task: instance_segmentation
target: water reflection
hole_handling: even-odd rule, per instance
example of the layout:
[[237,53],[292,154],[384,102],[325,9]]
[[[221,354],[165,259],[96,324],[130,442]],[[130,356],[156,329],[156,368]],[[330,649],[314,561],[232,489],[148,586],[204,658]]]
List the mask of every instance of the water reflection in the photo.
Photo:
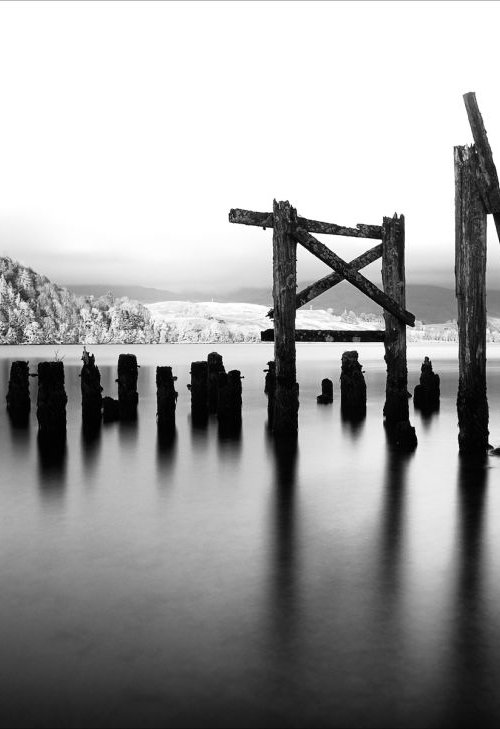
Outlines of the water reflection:
[[87,479],[90,479],[94,475],[97,463],[98,463],[102,442],[101,438],[102,432],[102,427],[89,427],[82,424],[81,433],[81,441],[82,461]]
[[125,421],[119,421],[118,425],[118,429],[120,445],[127,451],[135,450],[139,433],[139,417],[135,418],[137,419]]
[[455,593],[451,595],[451,624],[453,628],[451,636],[451,674],[454,678],[450,686],[451,694],[446,725],[459,727],[492,726],[491,717],[496,712],[489,702],[496,695],[495,686],[488,687],[495,672],[491,670],[490,639],[485,628],[487,621],[484,598],[484,533],[485,509],[489,471],[486,457],[460,458],[457,477],[457,497],[458,509],[455,551],[457,555]]
[[38,452],[38,481],[40,493],[44,501],[48,503],[55,503],[61,500],[65,493],[66,482],[67,450],[66,438],[49,442],[38,434],[37,442]]
[[274,439],[268,446],[274,461],[273,498],[272,518],[271,525],[273,541],[271,548],[272,582],[271,601],[273,616],[273,632],[278,639],[289,639],[296,623],[297,605],[296,583],[297,569],[297,538],[296,529],[297,525],[296,504],[296,476],[298,453],[297,439],[286,440]]
[[414,410],[416,415],[418,413],[420,417],[420,423],[425,431],[428,431],[433,423],[434,420],[438,417],[440,409],[439,403],[433,410],[423,410],[415,407]]
[[177,455],[177,428],[172,432],[164,432],[158,428],[157,433],[157,447],[156,452],[157,474],[160,481],[162,482],[173,473],[175,466]]
[[413,453],[404,453],[393,450],[388,442],[384,477],[383,498],[383,506],[381,524],[381,546],[380,561],[385,597],[395,597],[400,593],[402,576],[402,557],[407,517],[406,513],[407,479],[408,465],[413,456]]
[[242,442],[242,426],[241,425],[237,428],[228,430],[219,426],[217,432],[217,442],[218,454],[221,458],[235,462],[238,460],[241,454]]
[[366,423],[366,414],[355,417],[346,415],[341,409],[341,419],[344,432],[350,436],[353,442],[356,442],[362,434]]

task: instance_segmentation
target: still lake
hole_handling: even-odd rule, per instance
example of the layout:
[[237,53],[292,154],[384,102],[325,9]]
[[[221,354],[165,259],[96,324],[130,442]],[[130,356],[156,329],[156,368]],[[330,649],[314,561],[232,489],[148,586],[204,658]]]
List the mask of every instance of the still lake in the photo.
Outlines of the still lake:
[[[409,385],[412,392],[427,354],[441,378],[441,411],[426,421],[409,406],[420,444],[413,455],[401,456],[389,450],[382,422],[385,376],[382,344],[357,344],[368,388],[367,418],[354,429],[340,420],[338,381],[343,344],[298,344],[297,358],[300,401],[298,449],[276,450],[267,434],[263,368],[272,356],[272,344],[223,345],[89,346],[100,368],[104,393],[115,396],[118,353],[135,352],[139,362],[139,421],[133,425],[105,425],[99,438],[90,443],[82,436],[79,381],[82,347],[3,347],[0,351],[0,395],[5,397],[11,360],[29,358],[32,373],[38,361],[64,356],[68,397],[68,434],[65,458],[48,464],[38,451],[35,406],[28,430],[13,430],[2,404],[0,419],[0,725],[48,727],[458,727],[500,726],[500,459],[489,456],[483,464],[459,461],[456,418],[457,344],[409,345]],[[215,349],[223,355],[226,369],[241,369],[243,379],[243,428],[239,440],[221,440],[214,420],[203,431],[192,427],[190,418],[189,365]],[[155,365],[172,365],[178,378],[177,437],[171,446],[157,441]],[[500,345],[488,345],[491,444],[500,446]],[[315,404],[322,377],[334,379],[335,401],[330,407]],[[36,380],[32,380],[32,403],[36,401]]]

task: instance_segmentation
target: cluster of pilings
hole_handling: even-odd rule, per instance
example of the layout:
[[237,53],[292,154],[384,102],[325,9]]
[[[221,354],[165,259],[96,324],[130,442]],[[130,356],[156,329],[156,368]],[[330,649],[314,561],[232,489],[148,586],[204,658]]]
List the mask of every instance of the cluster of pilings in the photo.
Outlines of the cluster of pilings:
[[191,381],[188,385],[191,395],[191,413],[193,425],[202,427],[206,425],[210,415],[217,415],[220,434],[238,434],[241,429],[242,393],[241,372],[237,370],[225,371],[222,356],[215,351],[208,355],[207,361],[197,361],[191,363]]

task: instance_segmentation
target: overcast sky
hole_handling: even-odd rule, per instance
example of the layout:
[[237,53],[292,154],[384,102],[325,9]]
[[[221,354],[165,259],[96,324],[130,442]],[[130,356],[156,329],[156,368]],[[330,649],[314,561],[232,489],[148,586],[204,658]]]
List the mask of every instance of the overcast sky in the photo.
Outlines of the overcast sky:
[[[407,281],[453,284],[454,248],[454,210],[453,145],[472,142],[462,98],[463,92],[476,91],[495,156],[500,166],[499,4],[495,2],[370,2],[163,2],[0,3],[0,254],[13,256],[60,283],[130,283],[176,290],[193,287],[211,291],[271,283],[272,232],[228,224],[230,207],[271,210],[273,198],[290,200],[304,216],[341,224],[376,223],[396,211],[406,215]],[[500,289],[500,247],[489,224],[489,285]],[[326,274],[327,269],[306,252],[299,254],[299,281]],[[327,240],[342,257],[351,258],[373,244],[331,237]]]

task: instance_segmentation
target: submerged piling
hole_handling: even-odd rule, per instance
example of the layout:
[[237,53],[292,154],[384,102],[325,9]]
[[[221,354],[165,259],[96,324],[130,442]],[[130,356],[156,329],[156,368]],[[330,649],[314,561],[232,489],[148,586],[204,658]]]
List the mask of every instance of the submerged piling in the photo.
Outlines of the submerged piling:
[[95,356],[90,354],[84,347],[82,358],[83,364],[80,376],[81,380],[82,408],[82,418],[84,427],[88,429],[94,429],[99,427],[102,419],[102,395],[101,378],[99,369],[95,364]]
[[136,356],[132,354],[120,354],[118,364],[118,398],[120,415],[120,419],[124,421],[131,421],[137,419],[138,395],[137,388],[138,372],[138,368]]
[[176,405],[178,394],[175,388],[175,382],[178,378],[173,376],[171,367],[166,366],[156,368],[157,402],[157,419],[158,429],[163,433],[173,434],[175,430],[175,421]]
[[358,351],[345,351],[342,356],[340,384],[341,384],[341,411],[343,416],[348,419],[360,419],[366,416],[366,385],[361,365],[358,360]]
[[225,369],[222,356],[216,352],[213,352],[208,355],[207,361],[208,373],[207,391],[208,405],[208,412],[212,414],[216,414],[218,407],[218,379],[219,373],[225,373]]
[[331,379],[325,378],[321,382],[322,390],[321,395],[317,395],[317,404],[331,404],[333,401],[333,383]]
[[118,421],[120,418],[120,410],[119,401],[108,396],[103,398],[102,403],[102,418],[104,423],[109,423]]
[[12,363],[8,388],[8,392],[6,397],[7,405],[7,410],[13,425],[19,426],[23,426],[28,423],[31,407],[29,384],[29,362],[17,361]]
[[232,370],[227,373],[223,372],[219,372],[218,379],[218,401],[217,412],[220,431],[232,433],[237,432],[241,429],[242,394],[241,375],[240,370]]
[[38,386],[37,415],[40,437],[46,444],[50,445],[65,438],[66,432],[66,411],[67,397],[64,386],[65,382],[64,367],[61,361],[54,362],[43,362],[38,364]]
[[431,360],[426,356],[421,367],[420,383],[414,388],[414,405],[416,409],[420,409],[421,411],[430,413],[438,409],[440,404],[440,379],[438,374],[434,373]]
[[208,363],[204,361],[191,362],[191,383],[187,386],[191,393],[191,412],[193,420],[198,423],[202,423],[208,421]]
[[276,383],[276,369],[274,361],[268,361],[268,369],[263,371],[266,372],[264,393],[268,396],[268,405],[267,409],[268,413],[268,426],[271,430],[273,425],[274,406]]

